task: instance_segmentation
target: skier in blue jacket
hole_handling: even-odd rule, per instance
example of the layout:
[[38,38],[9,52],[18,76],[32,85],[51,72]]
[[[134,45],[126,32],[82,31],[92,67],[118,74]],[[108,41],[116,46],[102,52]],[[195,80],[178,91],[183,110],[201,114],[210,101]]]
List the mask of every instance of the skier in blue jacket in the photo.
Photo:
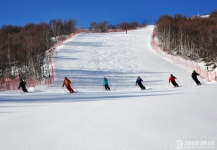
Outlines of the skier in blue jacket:
[[136,81],[136,87],[138,83],[139,87],[140,85],[141,90],[145,90],[146,89],[142,84],[143,81],[139,76]]
[[105,90],[110,90],[108,83],[108,81],[104,76],[103,85],[105,88]]

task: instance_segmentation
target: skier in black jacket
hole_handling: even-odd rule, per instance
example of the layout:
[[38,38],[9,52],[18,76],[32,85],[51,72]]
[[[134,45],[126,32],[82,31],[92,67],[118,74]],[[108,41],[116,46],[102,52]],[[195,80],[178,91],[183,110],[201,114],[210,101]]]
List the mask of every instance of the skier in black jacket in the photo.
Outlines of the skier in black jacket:
[[145,90],[146,89],[143,85],[142,83],[143,81],[139,76],[136,81],[136,85],[134,86],[137,86],[137,83],[141,89],[141,90]]
[[197,79],[197,77],[199,74],[194,70],[191,76],[192,76],[192,78],[196,83],[197,85],[201,85],[200,81]]
[[20,81],[18,89],[21,87],[23,91],[24,92],[28,92],[28,90],[26,88],[26,82],[21,79],[20,80]]

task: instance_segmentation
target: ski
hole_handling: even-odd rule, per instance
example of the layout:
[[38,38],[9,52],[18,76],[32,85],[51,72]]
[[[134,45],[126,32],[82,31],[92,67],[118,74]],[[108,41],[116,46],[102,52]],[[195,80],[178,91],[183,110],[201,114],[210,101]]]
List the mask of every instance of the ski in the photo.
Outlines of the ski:
[[66,94],[69,94],[78,93],[78,91],[75,91],[71,93],[70,92],[66,92]]

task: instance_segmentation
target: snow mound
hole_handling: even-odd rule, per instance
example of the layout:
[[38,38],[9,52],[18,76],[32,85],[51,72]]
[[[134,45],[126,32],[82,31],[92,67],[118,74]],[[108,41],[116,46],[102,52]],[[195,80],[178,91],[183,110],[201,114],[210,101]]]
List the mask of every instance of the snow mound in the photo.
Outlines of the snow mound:
[[34,87],[29,87],[28,90],[28,92],[34,92],[35,91]]

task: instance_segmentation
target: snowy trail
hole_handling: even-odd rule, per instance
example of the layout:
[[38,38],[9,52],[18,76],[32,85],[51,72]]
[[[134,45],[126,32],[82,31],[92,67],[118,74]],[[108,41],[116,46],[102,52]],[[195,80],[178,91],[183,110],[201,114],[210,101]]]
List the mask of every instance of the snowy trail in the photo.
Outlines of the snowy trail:
[[[136,30],[128,32],[128,34],[122,33],[98,34],[80,34],[57,49],[54,59],[56,73],[55,86],[59,86],[66,75],[73,83],[73,84],[79,91],[86,90],[103,90],[102,85],[102,79],[104,76],[108,78],[112,90],[129,90],[134,88],[136,78],[139,76],[145,81],[144,84],[153,88],[164,88],[168,86],[168,78],[172,72],[175,76],[180,80],[181,84],[189,86],[191,83],[190,72],[177,66],[176,64],[172,64],[169,61],[162,58],[155,53],[150,46],[150,36],[153,29],[153,25],[145,29]],[[189,80],[183,80],[189,77]]]
[[[180,140],[184,143],[187,141],[213,141],[217,142],[217,111],[216,107],[217,103],[216,99],[217,95],[215,91],[217,87],[217,83],[206,83],[201,86],[196,86],[191,80],[189,71],[158,55],[150,46],[150,37],[154,26],[149,26],[146,28],[127,32],[129,34],[123,33],[95,34],[80,34],[66,42],[56,50],[53,60],[55,71],[55,82],[51,87],[47,88],[40,86],[36,87],[34,93],[22,94],[17,91],[9,91],[0,93],[0,144],[2,150],[27,150],[31,149],[42,150],[52,149],[57,150],[123,150],[173,150],[181,147],[176,147],[176,141]],[[67,95],[61,86],[65,75],[71,80],[74,88],[80,92]],[[168,78],[171,73],[175,75],[181,83],[183,87],[175,88],[168,84]],[[151,90],[140,91],[139,87],[135,87],[135,81],[138,75],[143,78],[145,86],[151,87]],[[103,77],[107,77],[112,91],[104,91],[102,84]],[[208,146],[208,149],[216,149],[217,145],[213,148]],[[206,149],[200,146],[199,149]],[[186,149],[184,144],[182,149]]]

